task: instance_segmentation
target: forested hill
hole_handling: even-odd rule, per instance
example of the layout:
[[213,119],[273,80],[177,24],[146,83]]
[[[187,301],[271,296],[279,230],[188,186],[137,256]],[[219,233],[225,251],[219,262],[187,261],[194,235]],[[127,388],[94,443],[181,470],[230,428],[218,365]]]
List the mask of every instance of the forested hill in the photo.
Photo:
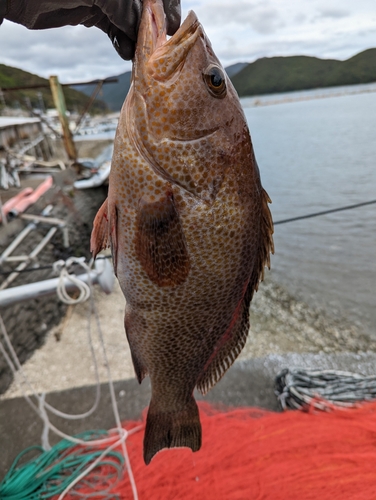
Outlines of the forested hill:
[[[240,96],[274,93],[315,88],[366,83],[376,81],[376,49],[369,49],[345,61],[333,60],[326,60],[313,57],[303,56],[263,58],[251,63],[238,63],[225,68]],[[119,81],[115,84],[104,85],[101,96],[111,110],[120,110],[129,88],[131,72],[127,72],[117,76]],[[80,90],[90,95],[95,86],[80,87]]]
[[[233,83],[240,96],[247,96],[326,87],[376,82],[376,47],[362,52],[347,60],[343,61],[303,56],[261,58],[252,63],[238,63],[226,68]],[[97,101],[92,108],[94,112],[103,111],[107,108],[113,110],[120,110],[129,88],[131,73],[127,72],[117,76],[118,83],[104,85]],[[48,83],[47,80],[19,69],[6,66],[0,64],[0,88]],[[93,90],[95,85],[88,85],[75,88],[63,87],[68,109],[73,110],[82,110]],[[36,90],[3,93],[7,104],[15,105],[17,101],[23,105],[24,97],[29,97],[33,105],[38,107],[38,97]],[[41,89],[45,104],[48,108],[53,106],[50,89]]]
[[[37,89],[13,91],[9,92],[5,90],[9,88],[36,85],[50,85],[48,80],[20,69],[0,64],[0,89],[2,89],[6,105],[12,107],[25,107],[25,98],[29,98],[33,107],[39,108],[39,101],[38,92],[42,93],[44,104],[48,108],[54,107],[51,92],[49,87]],[[83,93],[65,86],[63,87],[64,94],[68,110],[75,111],[82,111],[89,100],[89,97]],[[101,101],[96,101],[91,111],[98,112],[102,112],[107,110],[107,105]]]
[[232,81],[240,96],[256,95],[325,87],[348,85],[375,82],[376,78],[376,47],[362,52],[347,60],[343,61],[302,56],[262,58],[249,64],[232,77]]

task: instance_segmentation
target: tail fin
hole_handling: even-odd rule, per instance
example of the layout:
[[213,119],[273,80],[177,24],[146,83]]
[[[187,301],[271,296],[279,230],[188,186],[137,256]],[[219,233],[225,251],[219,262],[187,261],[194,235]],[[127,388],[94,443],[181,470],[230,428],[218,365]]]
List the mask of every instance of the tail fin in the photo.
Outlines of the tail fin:
[[144,460],[147,466],[155,454],[164,448],[179,447],[189,447],[194,452],[199,450],[201,446],[201,426],[197,404],[192,395],[187,404],[179,411],[163,412],[157,409],[157,405],[153,404],[153,397],[151,401],[147,417],[144,441]]

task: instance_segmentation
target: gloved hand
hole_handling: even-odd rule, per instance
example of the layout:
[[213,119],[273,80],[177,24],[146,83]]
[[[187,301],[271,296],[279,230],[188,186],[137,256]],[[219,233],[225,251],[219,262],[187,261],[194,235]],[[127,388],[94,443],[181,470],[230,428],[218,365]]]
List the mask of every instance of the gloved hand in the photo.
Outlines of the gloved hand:
[[[44,29],[72,25],[82,24],[87,27],[96,26],[106,33],[110,38],[119,55],[124,59],[128,60],[133,58],[142,9],[142,0],[8,0],[7,10],[5,15],[6,19],[23,25],[30,29]],[[180,0],[163,0],[167,23],[167,35],[173,35],[179,27],[181,18]]]

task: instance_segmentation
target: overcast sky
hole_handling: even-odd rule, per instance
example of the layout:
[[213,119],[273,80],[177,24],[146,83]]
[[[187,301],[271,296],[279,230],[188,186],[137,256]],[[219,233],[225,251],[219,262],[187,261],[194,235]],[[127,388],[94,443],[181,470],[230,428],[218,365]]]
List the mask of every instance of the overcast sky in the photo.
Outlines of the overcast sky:
[[[376,0],[189,0],[182,0],[183,16],[191,9],[195,11],[203,25],[224,67],[236,62],[251,62],[261,57],[283,55],[308,55],[324,58],[346,59],[367,48],[376,47]],[[45,77],[56,73],[62,82],[71,82],[116,75],[130,69],[131,65],[119,58],[105,35],[96,28],[72,27],[41,31],[30,31],[18,25],[5,21],[0,27],[0,63],[17,67]]]

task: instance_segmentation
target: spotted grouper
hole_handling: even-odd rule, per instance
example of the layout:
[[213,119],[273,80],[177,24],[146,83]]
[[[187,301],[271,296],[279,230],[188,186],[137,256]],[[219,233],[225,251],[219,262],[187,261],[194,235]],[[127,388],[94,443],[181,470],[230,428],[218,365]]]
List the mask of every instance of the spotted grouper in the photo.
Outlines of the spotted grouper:
[[196,452],[201,447],[201,428],[198,409],[193,393],[195,387],[204,394],[218,382],[242,350],[249,330],[249,309],[251,300],[273,251],[273,224],[268,205],[269,197],[262,187],[248,128],[237,94],[215,54],[202,26],[194,12],[190,12],[176,34],[167,40],[162,0],[144,0],[136,52],[133,63],[132,84],[122,109],[115,140],[108,196],[95,218],[91,244],[93,256],[111,244],[115,272],[126,300],[125,327],[135,371],[139,382],[149,373],[152,392],[147,418],[144,440],[144,459],[147,465],[160,449],[187,446]]

